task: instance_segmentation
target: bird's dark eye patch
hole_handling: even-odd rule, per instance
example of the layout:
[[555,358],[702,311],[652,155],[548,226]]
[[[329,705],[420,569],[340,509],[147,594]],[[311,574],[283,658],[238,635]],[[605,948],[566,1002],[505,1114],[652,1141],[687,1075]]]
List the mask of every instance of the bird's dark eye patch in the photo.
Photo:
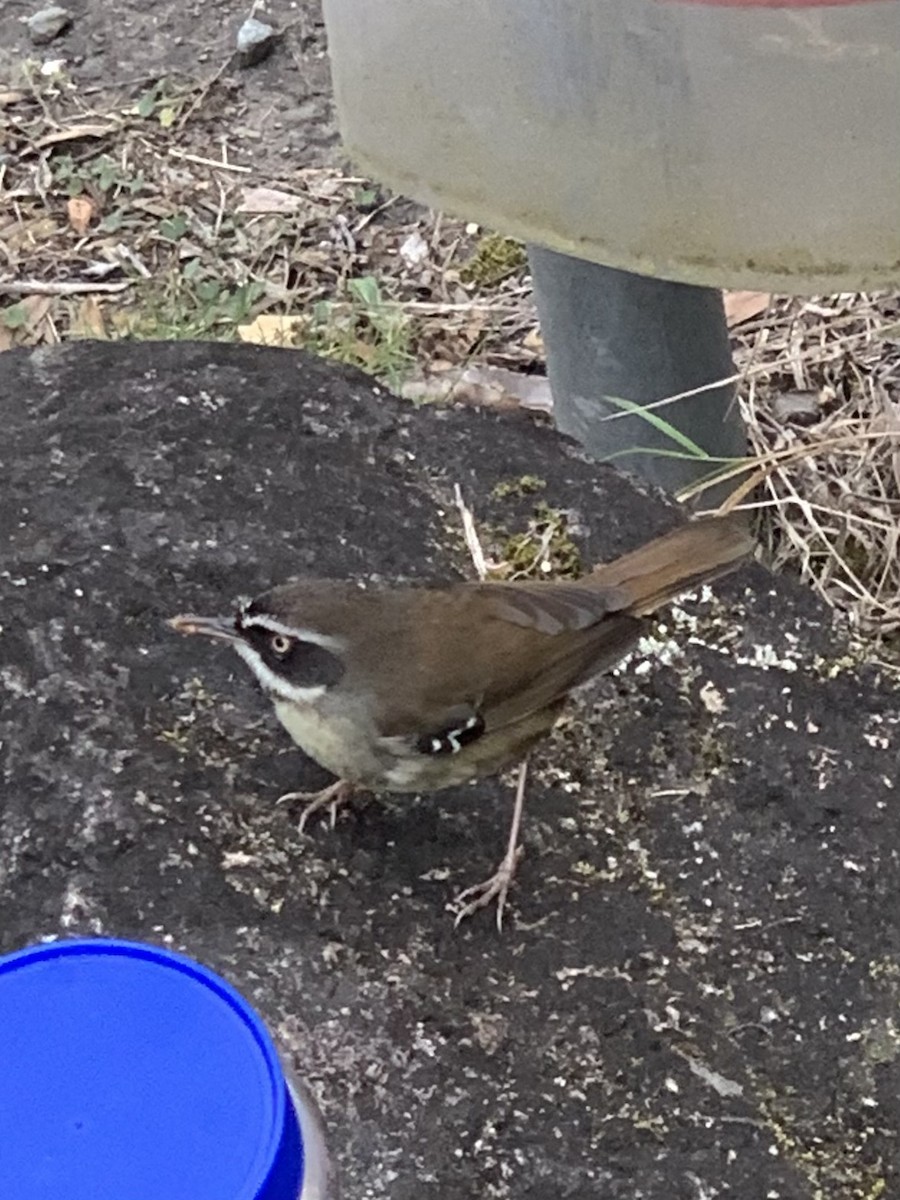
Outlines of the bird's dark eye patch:
[[285,681],[299,687],[334,686],[344,674],[344,665],[340,658],[329,650],[312,641],[306,641],[259,627],[245,627],[242,632],[245,639],[259,655],[267,667]]
[[445,755],[457,753],[467,745],[475,741],[484,733],[485,727],[484,718],[478,713],[474,713],[466,719],[445,728],[420,737],[415,744],[418,752],[428,755]]

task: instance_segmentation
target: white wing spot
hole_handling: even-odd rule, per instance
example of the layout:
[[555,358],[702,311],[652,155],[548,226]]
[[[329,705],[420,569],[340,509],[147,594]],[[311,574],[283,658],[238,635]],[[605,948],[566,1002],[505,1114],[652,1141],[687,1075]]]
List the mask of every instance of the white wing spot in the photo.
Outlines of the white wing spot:
[[466,736],[474,731],[475,738],[484,730],[484,721],[480,715],[474,714],[465,720],[459,727],[447,730],[435,735],[424,735],[416,744],[419,752],[433,754],[456,754],[463,750],[473,738]]

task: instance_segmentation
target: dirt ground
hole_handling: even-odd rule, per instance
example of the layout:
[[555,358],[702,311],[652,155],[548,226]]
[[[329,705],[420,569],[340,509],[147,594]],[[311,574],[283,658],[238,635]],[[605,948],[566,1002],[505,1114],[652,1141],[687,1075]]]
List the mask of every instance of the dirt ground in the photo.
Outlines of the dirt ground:
[[21,21],[42,7],[40,0],[6,0],[0,8],[0,80],[14,87],[21,60],[65,58],[67,72],[97,107],[123,95],[135,95],[163,75],[220,80],[223,88],[215,103],[189,128],[188,139],[208,147],[226,136],[237,160],[270,177],[289,176],[297,166],[335,166],[339,156],[321,5],[314,0],[274,0],[256,16],[284,32],[280,43],[267,60],[245,71],[232,64],[237,31],[250,12],[249,4],[228,0],[156,0],[149,4],[136,0],[66,0],[73,19],[70,30],[48,46],[34,48]]
[[25,307],[0,314],[0,349],[85,336],[111,338],[126,336],[233,338],[242,322],[273,312],[288,319],[246,335],[245,340],[280,340],[354,363],[395,384],[417,363],[444,368],[486,351],[502,364],[538,366],[540,343],[522,344],[536,324],[528,286],[523,282],[524,252],[501,238],[498,262],[488,238],[487,265],[464,280],[469,258],[479,253],[476,231],[360,177],[342,155],[335,121],[321,9],[313,0],[274,6],[258,14],[281,32],[271,56],[253,67],[239,67],[234,38],[249,11],[235,3],[153,4],[151,12],[133,0],[115,4],[115,22],[99,0],[72,6],[72,26],[47,47],[31,47],[23,19],[33,8],[16,0],[0,12],[0,192],[10,203],[11,219],[0,223],[0,287]]

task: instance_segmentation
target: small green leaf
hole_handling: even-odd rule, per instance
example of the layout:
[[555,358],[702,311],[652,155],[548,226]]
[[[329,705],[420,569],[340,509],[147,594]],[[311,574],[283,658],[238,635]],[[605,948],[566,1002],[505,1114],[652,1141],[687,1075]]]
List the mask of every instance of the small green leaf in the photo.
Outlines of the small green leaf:
[[159,123],[163,129],[171,128],[174,124],[177,118],[177,112],[173,107],[169,106],[162,107],[158,114],[158,119]]
[[53,170],[54,175],[57,180],[61,182],[71,179],[76,172],[74,161],[70,154],[61,154],[55,160]]
[[381,294],[378,283],[374,276],[369,275],[350,280],[348,286],[351,296],[367,307],[371,308],[378,307],[382,302]]
[[197,296],[203,303],[210,303],[216,301],[220,298],[222,290],[218,281],[214,280],[203,280],[198,283],[197,288]]
[[117,232],[122,228],[125,218],[125,214],[123,210],[119,209],[114,209],[104,216],[99,225],[99,229],[103,231],[112,233]]
[[5,326],[9,329],[15,330],[26,325],[28,318],[28,313],[23,303],[19,302],[8,307],[0,312],[0,318]]
[[187,232],[188,224],[186,217],[180,213],[167,218],[161,219],[159,227],[159,233],[165,238],[172,241],[178,241]]
[[157,101],[158,93],[158,84],[143,93],[138,100],[135,108],[136,114],[145,119],[150,117],[153,113]]
[[119,174],[119,168],[117,163],[104,155],[94,165],[94,173],[101,191],[107,191],[111,189],[118,180]]

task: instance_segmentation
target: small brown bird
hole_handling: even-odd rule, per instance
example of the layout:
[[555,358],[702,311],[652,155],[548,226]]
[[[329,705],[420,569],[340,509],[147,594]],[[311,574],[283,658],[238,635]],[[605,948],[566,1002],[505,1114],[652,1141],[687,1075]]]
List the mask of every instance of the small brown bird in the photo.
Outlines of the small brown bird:
[[177,631],[226,641],[240,654],[274,703],[276,714],[292,738],[309,756],[338,777],[336,782],[317,794],[291,793],[281,799],[306,799],[300,829],[314,811],[330,805],[331,813],[357,789],[408,793],[441,789],[521,763],[508,849],[494,876],[457,896],[457,922],[497,897],[498,928],[520,853],[518,843],[528,751],[553,725],[571,692],[621,659],[635,644],[646,626],[645,617],[684,591],[735,569],[752,551],[753,543],[743,516],[734,514],[690,522],[575,581],[456,583],[445,586],[369,586],[338,580],[296,579],[266,592],[228,617],[177,616],[169,622]]

